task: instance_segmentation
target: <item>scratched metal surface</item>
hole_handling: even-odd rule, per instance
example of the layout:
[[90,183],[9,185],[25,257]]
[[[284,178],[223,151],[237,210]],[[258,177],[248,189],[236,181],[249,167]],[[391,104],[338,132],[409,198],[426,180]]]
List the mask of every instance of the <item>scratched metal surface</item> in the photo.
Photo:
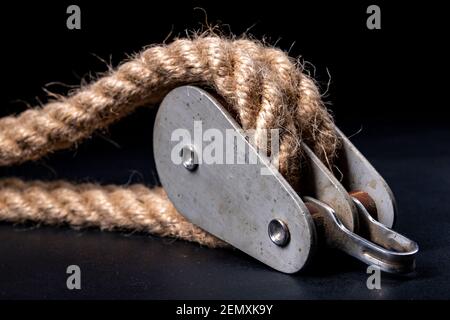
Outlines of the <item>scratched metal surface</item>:
[[[216,101],[204,91],[196,87],[182,86],[169,93],[161,104],[155,122],[153,137],[155,162],[161,183],[175,206],[188,219],[195,224],[275,269],[288,273],[298,272],[309,260],[316,247],[316,235],[312,218],[303,202],[275,168],[271,168],[271,174],[261,174],[261,169],[269,169],[255,149],[246,140],[243,134],[236,135],[236,145],[230,142],[224,143],[226,132],[236,132],[240,127]],[[172,138],[173,133],[180,128],[186,129],[192,139],[191,143],[197,154],[200,163],[196,171],[188,171],[184,166],[174,164],[172,152],[180,142]],[[224,160],[231,153],[235,158],[235,162],[225,164],[207,163],[203,151],[211,142],[203,142],[203,133],[198,132],[200,128],[194,129],[194,121],[201,124],[201,131],[206,133],[209,129],[218,131],[224,135],[221,147],[225,145],[222,156]],[[278,246],[272,242],[268,234],[268,224],[273,219],[280,219],[289,226],[289,244],[285,246]],[[255,159],[254,163],[245,165],[245,159]]]

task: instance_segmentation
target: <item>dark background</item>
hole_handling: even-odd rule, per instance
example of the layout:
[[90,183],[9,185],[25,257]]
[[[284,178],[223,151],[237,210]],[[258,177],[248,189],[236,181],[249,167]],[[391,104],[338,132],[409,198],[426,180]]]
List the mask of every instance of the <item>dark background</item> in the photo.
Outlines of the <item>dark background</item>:
[[[443,6],[430,2],[414,4],[406,1],[393,3],[371,2],[276,1],[271,3],[236,1],[124,1],[67,1],[31,3],[16,1],[2,6],[0,23],[2,88],[0,116],[18,113],[31,105],[46,103],[44,88],[63,94],[107,69],[107,64],[115,66],[130,54],[137,52],[144,46],[185,34],[187,30],[200,30],[205,23],[222,25],[222,32],[240,35],[246,31],[308,61],[307,69],[314,73],[338,125],[353,141],[389,182],[398,200],[400,209],[397,230],[417,241],[421,249],[417,263],[417,275],[404,279],[382,274],[382,290],[369,291],[366,287],[365,267],[352,259],[333,252],[318,260],[312,271],[292,276],[281,274],[236,251],[208,250],[197,245],[139,234],[105,233],[95,230],[75,231],[65,228],[0,225],[0,298],[273,298],[277,299],[356,298],[395,299],[449,298],[450,280],[450,226],[448,192],[450,185],[450,131],[445,83],[446,64],[440,61],[448,38]],[[157,183],[151,147],[153,111],[142,109],[79,146],[76,150],[63,151],[33,163],[11,168],[0,168],[0,176],[18,175],[23,178],[64,179],[122,184],[132,182]],[[65,268],[71,264],[79,264],[82,270],[83,289],[76,292],[67,290]],[[367,30],[366,25],[366,7],[374,3],[381,7],[382,30]],[[66,7],[77,3],[81,8],[82,30],[66,29]]]

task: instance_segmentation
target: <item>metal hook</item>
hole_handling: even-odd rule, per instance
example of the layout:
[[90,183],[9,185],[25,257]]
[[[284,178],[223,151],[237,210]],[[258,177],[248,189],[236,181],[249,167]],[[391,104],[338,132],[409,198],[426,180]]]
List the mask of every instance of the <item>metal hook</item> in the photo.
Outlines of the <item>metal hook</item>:
[[372,265],[376,265],[382,270],[391,273],[400,273],[404,274],[412,272],[415,267],[415,257],[418,250],[418,246],[415,242],[392,230],[372,218],[362,203],[354,197],[351,198],[358,210],[360,222],[360,232],[365,232],[368,238],[366,239],[359,235],[348,230],[342,223],[337,216],[333,208],[322,202],[311,197],[303,197],[305,203],[314,219],[319,232],[323,233],[327,245],[341,250],[367,264]]

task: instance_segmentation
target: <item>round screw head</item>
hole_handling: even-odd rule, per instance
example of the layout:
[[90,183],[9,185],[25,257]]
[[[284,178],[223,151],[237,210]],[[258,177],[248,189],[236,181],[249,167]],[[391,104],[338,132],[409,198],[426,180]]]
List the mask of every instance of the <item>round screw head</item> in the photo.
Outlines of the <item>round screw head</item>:
[[275,219],[271,220],[268,226],[268,232],[269,236],[273,243],[279,246],[285,246],[289,243],[290,235],[289,230],[287,226],[282,220],[278,219]]
[[193,146],[192,145],[188,145],[183,147],[180,151],[180,156],[182,159],[182,163],[185,168],[190,171],[193,171],[197,169],[198,165],[197,156]]

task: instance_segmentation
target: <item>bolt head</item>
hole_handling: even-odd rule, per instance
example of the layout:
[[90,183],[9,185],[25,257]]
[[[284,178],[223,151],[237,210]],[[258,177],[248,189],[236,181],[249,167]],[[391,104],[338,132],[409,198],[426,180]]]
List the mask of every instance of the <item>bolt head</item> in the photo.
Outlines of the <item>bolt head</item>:
[[190,171],[193,171],[197,169],[198,165],[198,160],[197,155],[193,146],[192,145],[188,145],[183,147],[180,151],[180,156],[182,159],[182,163],[185,168]]
[[271,220],[268,226],[268,233],[270,238],[273,243],[277,245],[282,247],[287,245],[289,241],[290,237],[290,235],[289,230],[287,226],[282,220],[278,219],[275,219]]

